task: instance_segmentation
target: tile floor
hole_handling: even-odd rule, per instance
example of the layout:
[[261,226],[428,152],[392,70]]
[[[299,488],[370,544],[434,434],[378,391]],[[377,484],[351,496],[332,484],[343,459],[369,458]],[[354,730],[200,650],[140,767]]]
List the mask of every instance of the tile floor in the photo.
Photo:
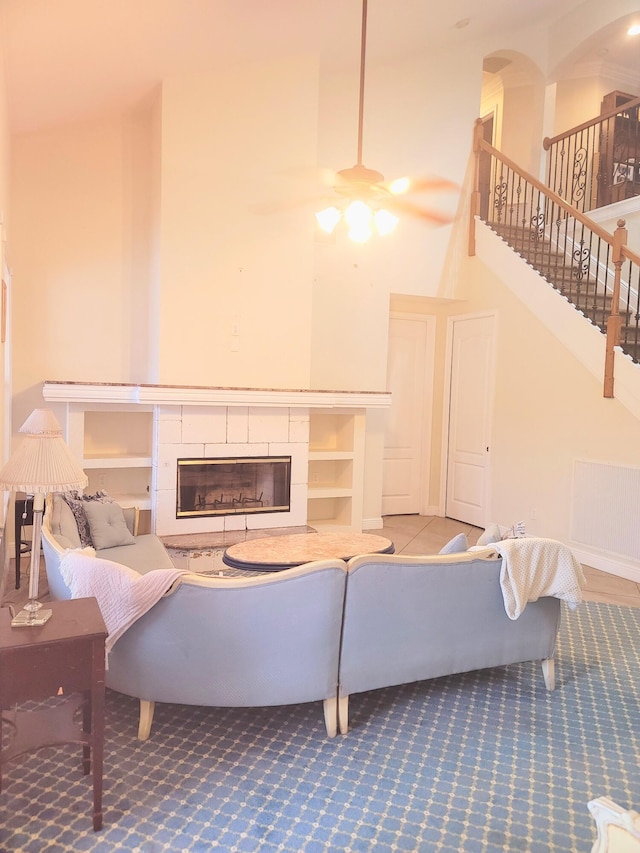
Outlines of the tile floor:
[[[383,530],[373,530],[368,532],[383,534],[394,542],[396,553],[410,555],[435,553],[451,538],[462,531],[466,534],[470,545],[475,543],[482,530],[473,526],[447,518],[413,515],[385,516]],[[587,585],[583,592],[585,600],[627,605],[640,608],[640,584],[584,565],[584,572]]]

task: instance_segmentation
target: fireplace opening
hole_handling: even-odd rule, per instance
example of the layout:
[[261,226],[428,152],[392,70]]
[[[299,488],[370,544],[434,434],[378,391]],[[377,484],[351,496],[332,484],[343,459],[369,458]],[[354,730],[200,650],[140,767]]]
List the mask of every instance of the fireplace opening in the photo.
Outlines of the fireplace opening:
[[177,501],[176,518],[279,512],[290,511],[291,456],[276,457],[251,457],[208,459],[177,459]]

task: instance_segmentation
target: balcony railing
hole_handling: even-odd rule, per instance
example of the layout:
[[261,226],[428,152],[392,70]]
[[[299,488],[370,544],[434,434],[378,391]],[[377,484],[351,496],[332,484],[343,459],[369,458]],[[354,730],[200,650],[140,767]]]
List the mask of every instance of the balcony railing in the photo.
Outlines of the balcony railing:
[[544,147],[548,152],[547,184],[556,194],[582,212],[599,208],[630,197],[640,195],[640,98],[636,98],[611,112],[596,118],[553,138],[544,138]]
[[604,396],[613,397],[614,363],[615,348],[619,347],[637,364],[640,360],[640,257],[626,246],[627,232],[621,219],[614,234],[609,233],[535,178],[482,139],[482,124],[478,120],[474,139],[475,167],[475,183],[471,209],[470,254],[475,254],[475,217],[479,216],[551,284],[607,336],[604,376]]

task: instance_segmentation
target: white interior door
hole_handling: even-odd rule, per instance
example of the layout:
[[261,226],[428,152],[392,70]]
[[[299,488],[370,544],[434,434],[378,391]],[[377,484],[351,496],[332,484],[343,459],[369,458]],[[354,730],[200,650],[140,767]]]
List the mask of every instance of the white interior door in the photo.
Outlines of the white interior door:
[[430,392],[433,372],[434,320],[428,316],[392,314],[390,321],[388,354],[387,389],[392,395],[385,436],[382,507],[382,515],[420,513],[425,486],[423,475],[424,463],[430,448],[430,419],[425,416]]
[[446,516],[480,527],[485,526],[490,452],[489,438],[494,366],[494,317],[478,317],[454,319],[452,323],[452,347],[446,490]]

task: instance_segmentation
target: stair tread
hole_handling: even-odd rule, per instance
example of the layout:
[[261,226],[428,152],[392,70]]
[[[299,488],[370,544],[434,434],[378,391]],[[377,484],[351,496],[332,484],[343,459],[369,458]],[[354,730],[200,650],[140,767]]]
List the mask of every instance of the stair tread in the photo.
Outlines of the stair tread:
[[[534,230],[529,226],[488,222],[488,226],[516,252],[523,260],[546,280],[592,323],[604,331],[606,327],[606,321],[611,312],[612,294],[600,290],[595,291],[595,282],[591,276],[584,276],[581,281],[576,275],[578,267],[569,261],[569,256],[555,248],[549,239],[545,237],[539,238]],[[635,358],[635,350],[640,350],[640,329],[628,324],[633,314],[630,309],[621,307],[619,313],[623,321],[621,337],[638,335],[638,343],[634,339],[622,345],[634,351],[630,354]]]

